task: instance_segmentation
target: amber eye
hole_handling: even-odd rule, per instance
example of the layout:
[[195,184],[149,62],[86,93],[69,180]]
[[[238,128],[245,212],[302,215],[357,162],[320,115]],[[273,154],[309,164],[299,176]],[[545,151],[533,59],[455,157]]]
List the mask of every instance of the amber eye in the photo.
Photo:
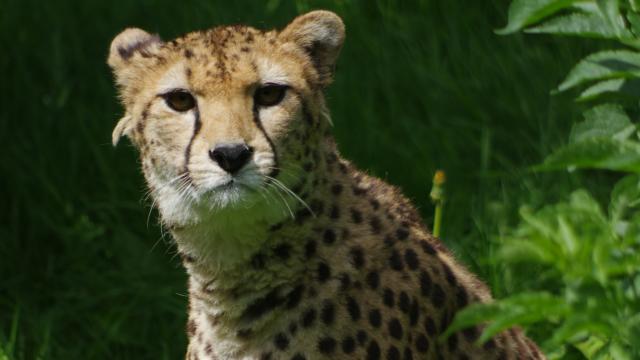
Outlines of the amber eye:
[[275,84],[267,84],[257,89],[254,95],[254,100],[257,105],[266,107],[275,105],[281,102],[286,92],[287,86],[283,85]]
[[164,95],[164,99],[169,107],[176,111],[183,112],[187,111],[195,107],[195,100],[193,96],[189,92],[185,90],[174,90]]

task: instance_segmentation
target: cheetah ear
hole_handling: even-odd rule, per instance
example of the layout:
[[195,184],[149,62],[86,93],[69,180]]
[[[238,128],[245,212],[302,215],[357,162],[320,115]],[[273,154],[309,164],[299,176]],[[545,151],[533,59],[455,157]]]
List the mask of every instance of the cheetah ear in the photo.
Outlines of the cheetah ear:
[[115,148],[119,141],[122,136],[129,136],[130,133],[133,127],[134,122],[131,116],[127,114],[119,120],[116,126],[113,131],[112,136],[112,143]]
[[345,29],[344,24],[340,17],[333,12],[318,10],[297,17],[281,32],[280,36],[286,41],[292,42],[303,48],[311,58],[319,75],[321,85],[325,86],[330,83],[334,72],[336,62],[345,37]]
[[114,38],[112,41],[107,62],[114,72],[117,80],[120,85],[126,85],[128,78],[131,74],[128,75],[126,70],[132,62],[133,55],[140,54],[145,56],[155,52],[162,43],[160,36],[150,34],[138,28],[127,28]]

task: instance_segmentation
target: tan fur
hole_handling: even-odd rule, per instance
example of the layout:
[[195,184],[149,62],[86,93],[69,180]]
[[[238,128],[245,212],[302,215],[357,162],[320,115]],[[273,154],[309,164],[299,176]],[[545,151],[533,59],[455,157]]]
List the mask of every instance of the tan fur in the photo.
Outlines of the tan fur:
[[[262,31],[242,26],[218,27],[207,31],[191,33],[167,43],[139,29],[127,29],[113,40],[108,61],[115,75],[126,113],[114,129],[113,142],[127,135],[139,149],[145,177],[165,227],[170,228],[190,277],[189,286],[188,359],[545,359],[536,346],[517,329],[503,332],[481,347],[474,344],[480,329],[471,327],[444,340],[439,338],[459,309],[472,302],[492,301],[488,288],[457,262],[444,246],[427,231],[414,207],[394,187],[361,172],[339,156],[330,131],[330,123],[322,92],[329,85],[344,36],[344,24],[333,12],[317,11],[298,17],[282,31]],[[224,171],[208,153],[217,145],[232,142],[245,144],[253,149],[252,159],[235,176]],[[257,106],[254,102],[255,91],[269,82],[289,86],[283,101],[273,106]],[[196,107],[183,113],[169,108],[162,95],[177,88],[190,92],[197,101]]]

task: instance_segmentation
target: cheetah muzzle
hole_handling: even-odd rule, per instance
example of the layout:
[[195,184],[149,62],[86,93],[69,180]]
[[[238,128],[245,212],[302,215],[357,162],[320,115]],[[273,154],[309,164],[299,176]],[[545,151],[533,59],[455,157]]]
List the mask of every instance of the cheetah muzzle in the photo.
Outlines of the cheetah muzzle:
[[475,345],[481,328],[468,328],[445,339],[439,338],[457,311],[470,303],[492,301],[487,287],[453,259],[451,253],[427,231],[414,207],[396,188],[362,172],[338,154],[331,132],[331,123],[322,92],[330,83],[345,34],[342,19],[328,11],[314,11],[298,17],[281,31],[261,31],[247,26],[225,26],[188,34],[168,42],[139,29],[126,29],[113,40],[108,58],[126,112],[113,131],[113,144],[126,135],[139,150],[143,172],[164,227],[171,230],[189,277],[188,359],[544,359],[537,347],[516,328],[507,330],[482,345]]

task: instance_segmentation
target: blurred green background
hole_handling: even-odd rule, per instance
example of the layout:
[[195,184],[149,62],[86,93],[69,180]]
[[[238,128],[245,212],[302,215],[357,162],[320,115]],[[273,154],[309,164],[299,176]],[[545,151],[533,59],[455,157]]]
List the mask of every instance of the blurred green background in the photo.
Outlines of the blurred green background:
[[517,209],[523,202],[535,206],[556,199],[578,185],[610,180],[601,174],[568,175],[561,173],[538,175],[526,170],[564,142],[578,113],[570,95],[550,96],[548,90],[557,85],[576,61],[596,48],[573,41],[522,35],[499,37],[492,32],[505,24],[509,0],[321,1],[238,1],[218,0],[176,1],[159,0],[73,1],[0,0],[0,140],[3,148],[0,172],[0,359],[181,359],[185,350],[186,279],[170,239],[157,225],[157,214],[142,197],[145,189],[134,149],[126,141],[114,149],[110,144],[111,130],[122,113],[105,59],[110,40],[125,27],[137,26],[168,39],[186,32],[222,24],[245,23],[261,28],[281,27],[298,14],[315,8],[331,9],[343,17],[347,27],[347,38],[334,84],[327,93],[340,151],[359,166],[399,186],[418,205],[428,225],[434,212],[428,196],[434,170],[444,169],[448,177],[442,238],[461,260],[486,280],[499,298],[515,290],[492,257],[497,233],[517,220]]

